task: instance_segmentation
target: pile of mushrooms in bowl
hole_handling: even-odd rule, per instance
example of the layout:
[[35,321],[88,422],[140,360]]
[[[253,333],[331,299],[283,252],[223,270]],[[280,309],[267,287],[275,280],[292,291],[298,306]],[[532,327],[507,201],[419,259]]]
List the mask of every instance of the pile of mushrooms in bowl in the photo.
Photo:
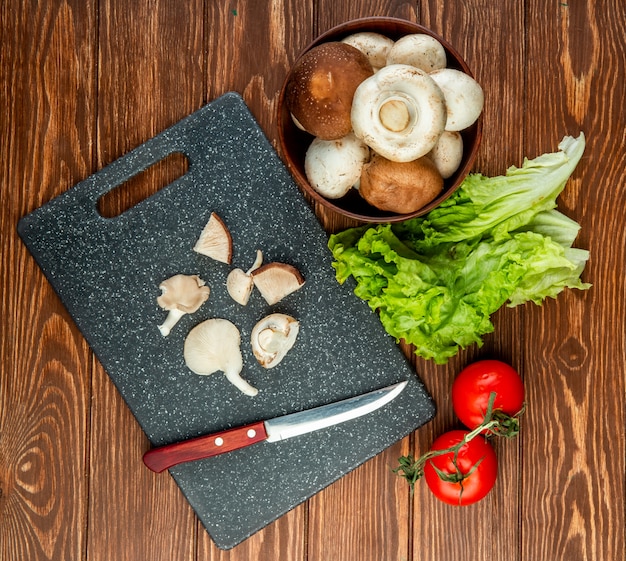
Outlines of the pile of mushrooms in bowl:
[[482,132],[483,91],[458,53],[444,40],[418,24],[394,18],[366,18],[345,23],[321,35],[300,56],[287,76],[280,95],[278,121],[279,141],[285,162],[298,183],[314,200],[343,215],[365,222],[394,222],[425,214],[450,196],[470,170],[476,156]]

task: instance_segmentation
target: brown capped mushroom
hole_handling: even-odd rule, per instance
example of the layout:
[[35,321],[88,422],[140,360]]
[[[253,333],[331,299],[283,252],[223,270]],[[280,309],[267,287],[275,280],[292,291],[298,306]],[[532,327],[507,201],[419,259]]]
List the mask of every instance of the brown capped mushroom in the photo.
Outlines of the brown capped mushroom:
[[353,46],[343,43],[334,41],[318,45],[303,55],[295,64],[286,87],[286,102],[291,115],[300,126],[312,135],[327,140],[338,139],[348,134],[352,128],[350,117],[353,96],[356,89],[362,81],[373,74],[373,69],[366,55]]
[[252,276],[254,284],[268,304],[272,305],[278,302],[288,295],[300,289],[304,285],[305,280],[299,271],[293,265],[277,262],[271,262],[259,268],[252,272]]
[[193,372],[200,375],[208,375],[221,370],[230,382],[246,395],[254,396],[259,392],[240,376],[243,368],[243,359],[240,347],[241,340],[238,328],[230,321],[220,318],[212,318],[201,323],[192,329],[185,340],[183,353],[185,362],[188,368]]
[[432,200],[440,193],[443,187],[443,180],[436,167],[428,157],[423,157],[410,162],[394,162],[376,154],[369,163],[365,165],[362,174],[359,192],[368,203],[382,210],[403,214],[415,212]]
[[230,264],[232,259],[233,248],[232,237],[229,230],[223,220],[214,212],[212,212],[209,219],[193,249],[195,251],[223,263]]
[[261,366],[268,369],[274,367],[279,364],[287,353],[293,346],[299,332],[299,322],[289,315],[280,313],[275,313],[267,316],[260,320],[254,327],[251,333],[251,344],[254,355]]
[[210,289],[203,280],[196,275],[188,275],[178,274],[163,281],[158,288],[163,292],[157,299],[158,305],[165,310],[169,311],[168,315],[164,323],[158,327],[163,336],[169,335],[170,331],[183,315],[195,312],[208,298],[210,293]]

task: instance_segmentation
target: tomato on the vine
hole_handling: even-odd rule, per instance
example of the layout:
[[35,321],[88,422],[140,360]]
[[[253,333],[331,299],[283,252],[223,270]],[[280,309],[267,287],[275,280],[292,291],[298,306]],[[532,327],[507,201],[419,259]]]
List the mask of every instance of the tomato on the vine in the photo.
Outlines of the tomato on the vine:
[[511,418],[517,415],[523,410],[525,395],[523,382],[517,371],[507,364],[497,360],[481,360],[469,365],[460,372],[454,381],[452,387],[452,403],[455,414],[466,427],[473,429],[483,423],[488,409],[491,394],[495,393],[492,410]]
[[465,506],[476,502],[484,498],[494,486],[497,476],[497,457],[492,447],[483,436],[476,436],[458,448],[456,453],[450,449],[460,444],[469,431],[453,430],[443,434],[435,440],[431,446],[429,455],[439,450],[448,452],[432,456],[424,464],[424,477],[429,488],[437,498],[446,503],[458,506]]

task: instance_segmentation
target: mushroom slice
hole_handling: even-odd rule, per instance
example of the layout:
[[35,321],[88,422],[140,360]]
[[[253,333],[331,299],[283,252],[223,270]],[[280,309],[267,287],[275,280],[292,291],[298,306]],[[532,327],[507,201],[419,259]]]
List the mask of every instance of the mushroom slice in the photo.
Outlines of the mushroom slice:
[[170,331],[183,315],[195,312],[208,298],[210,293],[210,289],[203,280],[196,275],[189,275],[177,274],[162,282],[158,288],[163,292],[157,299],[158,305],[165,310],[169,311],[168,315],[164,323],[158,327],[163,336],[169,335]]
[[243,368],[243,359],[240,347],[241,339],[239,330],[232,322],[221,318],[213,318],[200,323],[190,331],[185,341],[183,354],[186,365],[193,372],[200,375],[208,375],[221,370],[228,380],[243,393],[250,396],[254,396],[259,392],[240,376]]
[[288,264],[276,262],[272,262],[261,267],[252,272],[252,276],[254,284],[268,304],[272,305],[278,302],[288,295],[298,290],[304,285],[305,281],[300,272],[293,266]]
[[446,110],[443,92],[431,77],[424,71],[409,65],[397,64],[383,68],[371,77],[363,81],[356,90],[353,101],[351,116],[354,134],[364,142],[375,152],[392,161],[407,162],[415,160],[428,153],[435,145],[444,129],[446,122]]
[[193,249],[197,252],[223,263],[231,264],[233,250],[232,237],[229,230],[221,218],[214,212],[212,212],[209,219]]
[[445,68],[447,64],[447,58],[445,50],[441,43],[432,36],[425,34],[409,34],[397,40],[390,49],[387,55],[386,65],[399,64],[405,64],[413,66],[429,73],[433,71]]
[[288,315],[280,313],[275,313],[267,316],[258,322],[254,327],[251,334],[251,344],[254,355],[261,366],[268,369],[274,367],[279,364],[287,353],[293,346],[299,332],[299,322],[292,317]]
[[325,197],[335,199],[342,197],[358,182],[364,163],[369,159],[370,149],[359,139],[351,133],[341,139],[329,141],[315,138],[307,150],[304,163],[306,176],[312,187],[319,193]]
[[446,68],[429,74],[438,85],[444,94],[447,111],[446,131],[460,131],[467,128],[475,122],[481,114],[484,103],[484,93],[481,87],[475,79],[461,71],[450,68]]
[[257,249],[257,255],[254,263],[250,269],[245,272],[239,268],[233,269],[228,275],[226,283],[227,290],[232,299],[243,306],[247,305],[250,296],[254,286],[251,273],[262,265],[263,255],[261,251]]

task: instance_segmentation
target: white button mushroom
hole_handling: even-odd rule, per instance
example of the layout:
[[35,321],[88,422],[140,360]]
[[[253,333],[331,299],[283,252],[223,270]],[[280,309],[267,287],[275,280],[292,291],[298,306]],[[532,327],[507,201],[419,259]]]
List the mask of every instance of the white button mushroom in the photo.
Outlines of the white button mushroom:
[[184,343],[184,359],[187,366],[192,372],[201,375],[208,375],[221,370],[230,382],[246,395],[254,396],[259,392],[240,376],[243,366],[243,359],[240,347],[240,333],[237,327],[230,321],[220,318],[212,318],[201,323],[190,331]]
[[444,179],[451,177],[458,169],[462,160],[463,154],[463,140],[461,134],[455,131],[444,131],[434,148],[428,153],[428,157],[432,160],[435,165]]
[[168,315],[164,323],[158,327],[163,336],[167,336],[183,315],[195,312],[208,298],[210,293],[210,289],[203,280],[196,275],[188,275],[178,274],[162,282],[158,288],[163,292],[157,299],[158,305],[165,310],[169,311]]
[[481,114],[484,103],[484,93],[477,81],[463,72],[450,68],[446,68],[429,74],[443,91],[447,112],[447,118],[445,130],[452,131],[460,131],[467,128],[475,122]]
[[394,41],[388,37],[376,32],[357,32],[344,38],[342,42],[353,46],[365,54],[373,67],[376,72],[387,64],[387,57],[389,50],[394,46]]
[[351,115],[354,134],[364,142],[375,152],[392,161],[409,162],[427,154],[435,145],[444,129],[446,121],[446,109],[443,93],[431,77],[425,72],[412,66],[398,64],[385,67],[371,77],[362,82],[355,92]]
[[387,65],[398,64],[407,64],[423,70],[429,73],[433,71],[445,68],[447,64],[447,56],[444,48],[438,40],[431,36],[426,34],[411,34],[398,39],[388,53],[386,63]]
[[287,353],[293,346],[299,332],[299,322],[289,315],[280,313],[274,313],[265,317],[256,324],[251,333],[251,344],[254,355],[260,364],[265,368],[272,368],[279,364]]
[[318,192],[327,198],[334,199],[342,197],[358,182],[363,165],[369,158],[369,147],[351,133],[341,139],[328,141],[317,138],[313,140],[305,155],[305,173],[310,184]]

